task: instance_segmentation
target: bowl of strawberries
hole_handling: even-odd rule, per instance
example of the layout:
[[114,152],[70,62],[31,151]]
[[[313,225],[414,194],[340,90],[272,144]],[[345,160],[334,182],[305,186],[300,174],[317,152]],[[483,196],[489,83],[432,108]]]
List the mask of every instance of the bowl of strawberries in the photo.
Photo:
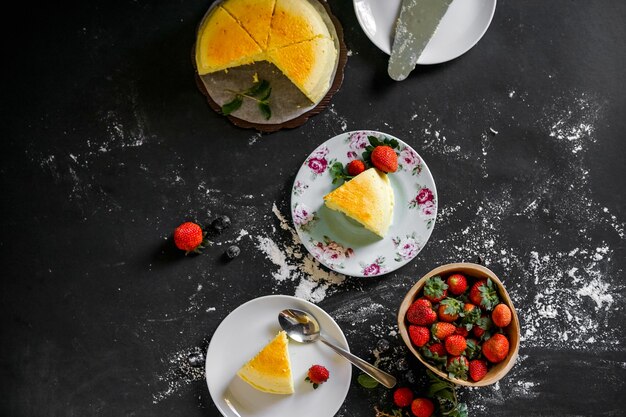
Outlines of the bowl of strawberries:
[[512,302],[501,281],[492,271],[483,266],[470,263],[454,263],[437,267],[422,277],[407,293],[398,311],[398,325],[403,340],[411,352],[428,368],[437,375],[458,385],[473,386],[486,386],[496,382],[508,373],[513,366],[519,350],[520,330],[519,321]]

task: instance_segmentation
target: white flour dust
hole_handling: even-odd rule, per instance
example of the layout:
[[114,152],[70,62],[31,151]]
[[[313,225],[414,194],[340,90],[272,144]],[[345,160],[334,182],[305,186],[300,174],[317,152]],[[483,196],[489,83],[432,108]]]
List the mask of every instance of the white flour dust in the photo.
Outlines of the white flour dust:
[[294,296],[316,303],[321,301],[345,281],[345,276],[323,268],[319,262],[312,257],[302,246],[297,232],[292,228],[287,220],[274,204],[272,208],[273,213],[279,221],[281,229],[289,232],[290,239],[287,243],[281,244],[277,243],[269,237],[264,235],[256,236],[257,247],[278,269],[272,272],[271,276],[279,283],[287,280],[298,282]]
[[205,368],[203,364],[195,367],[190,364],[190,355],[197,355],[198,359],[203,359],[203,351],[198,347],[179,350],[161,361],[169,368],[163,373],[155,376],[159,386],[165,386],[153,395],[153,403],[156,404],[169,397],[173,394],[188,386],[192,383],[197,381],[201,381],[205,379]]

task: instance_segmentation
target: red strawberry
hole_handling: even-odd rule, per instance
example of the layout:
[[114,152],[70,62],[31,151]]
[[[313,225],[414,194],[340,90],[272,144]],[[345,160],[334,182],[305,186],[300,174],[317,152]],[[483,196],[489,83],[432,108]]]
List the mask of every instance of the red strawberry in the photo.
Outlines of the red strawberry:
[[470,290],[469,296],[469,300],[474,304],[478,306],[480,306],[482,301],[482,295],[481,297],[480,287],[484,285],[488,281],[484,280],[480,280],[475,282],[472,286]]
[[431,330],[432,334],[435,339],[443,340],[454,333],[456,328],[453,324],[445,322],[437,322],[432,325]]
[[426,298],[424,297],[418,298],[420,299],[415,300],[415,303],[422,304],[432,309],[433,307],[432,302]]
[[473,359],[477,358],[480,354],[481,350],[481,347],[475,339],[466,339],[466,347],[465,354],[468,358],[469,359]]
[[178,249],[186,251],[186,254],[193,252],[199,253],[200,249],[204,248],[203,244],[205,243],[204,234],[200,226],[192,222],[185,222],[177,227],[174,232],[174,242]]
[[466,340],[463,336],[454,334],[449,336],[445,339],[445,347],[448,353],[453,356],[457,356],[461,355],[466,348]]
[[435,343],[431,345],[427,348],[434,354],[436,354],[440,357],[442,357],[446,356],[446,353],[445,348],[442,343]]
[[380,170],[386,173],[394,172],[397,170],[398,166],[397,154],[395,152],[390,146],[384,145],[376,146],[371,153],[370,159],[373,166]]
[[313,384],[314,389],[317,389],[319,385],[325,382],[329,379],[329,371],[324,366],[320,365],[314,365],[308,369],[307,378],[306,376],[305,380]]
[[461,326],[455,328],[454,334],[464,336],[462,337],[467,337],[469,333],[469,332],[466,327]]
[[407,387],[402,387],[396,389],[393,395],[393,399],[396,406],[401,408],[409,406],[413,400],[414,396],[412,390]]
[[428,299],[434,303],[437,303],[444,299],[447,295],[447,284],[442,280],[440,276],[435,276],[427,279],[427,280],[424,286],[424,296]]
[[447,282],[450,292],[455,295],[459,295],[463,293],[467,290],[468,286],[466,277],[462,274],[456,273],[447,278]]
[[491,319],[487,316],[485,315],[481,315],[481,316],[476,322],[472,329],[473,334],[478,338],[482,337],[486,330],[488,330],[492,327],[492,323]]
[[411,405],[411,410],[412,414],[416,417],[429,417],[433,414],[434,410],[434,405],[430,399],[424,398],[416,398]]
[[470,290],[469,298],[471,302],[479,306],[484,309],[488,310],[492,310],[499,302],[499,298],[495,287],[492,280],[488,279],[489,280],[480,280],[475,283]]
[[365,171],[365,166],[362,160],[352,160],[347,166],[347,172],[349,176],[356,176]]
[[487,363],[483,360],[476,359],[469,362],[469,374],[472,380],[476,382],[481,381],[488,372]]
[[447,322],[452,322],[456,320],[461,312],[463,308],[463,303],[453,298],[446,298],[442,300],[438,308],[438,315],[441,320]]
[[512,315],[510,308],[505,304],[501,303],[496,306],[493,311],[491,317],[494,324],[499,327],[505,327],[509,325],[511,321]]
[[408,330],[409,336],[413,344],[417,346],[417,347],[421,347],[425,345],[430,339],[430,332],[427,327],[421,326],[409,325]]
[[492,363],[498,363],[504,360],[507,356],[509,352],[509,342],[506,336],[499,333],[497,333],[483,343],[482,348],[483,355]]
[[448,359],[446,366],[446,370],[450,373],[455,377],[459,379],[467,380],[467,375],[469,364],[468,359],[464,356],[453,356]]
[[437,315],[434,310],[423,301],[417,299],[408,309],[406,315],[407,320],[412,324],[423,326],[429,325],[435,322],[437,318]]

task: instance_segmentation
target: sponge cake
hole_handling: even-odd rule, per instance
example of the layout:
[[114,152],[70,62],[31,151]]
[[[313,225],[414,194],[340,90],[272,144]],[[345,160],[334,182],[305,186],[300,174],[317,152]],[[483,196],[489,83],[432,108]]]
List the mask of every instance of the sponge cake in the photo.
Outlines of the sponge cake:
[[328,208],[342,212],[379,236],[384,237],[393,220],[394,195],[390,182],[386,174],[374,168],[370,168],[339,187],[324,197],[325,204]]

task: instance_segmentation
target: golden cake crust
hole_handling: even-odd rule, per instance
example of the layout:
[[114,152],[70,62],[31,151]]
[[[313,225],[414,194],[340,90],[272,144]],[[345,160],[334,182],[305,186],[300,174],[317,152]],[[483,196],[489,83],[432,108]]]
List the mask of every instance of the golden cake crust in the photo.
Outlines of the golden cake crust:
[[294,44],[278,49],[269,52],[269,60],[273,63],[313,102],[319,101],[325,94],[329,87],[330,80],[334,69],[334,65],[337,55],[336,49],[333,41],[326,38],[315,38],[310,40]]
[[237,21],[222,7],[216,7],[203,22],[199,32],[199,38],[196,44],[196,62],[199,75],[205,74],[232,67],[248,64],[260,59],[263,51],[259,46]]
[[237,374],[240,378],[256,389],[265,392],[277,394],[290,394],[294,392],[290,361],[288,349],[288,340],[285,331],[280,331],[274,339],[270,342],[253,358],[241,367]]
[[258,44],[262,49],[266,49],[267,47],[272,19],[274,12],[275,0],[228,0],[223,3],[222,7],[233,16]]
[[325,205],[331,209],[339,211],[360,223],[365,227],[383,238],[392,222],[393,215],[394,196],[392,187],[386,174],[381,172],[374,168],[370,168],[339,187],[324,197]]

